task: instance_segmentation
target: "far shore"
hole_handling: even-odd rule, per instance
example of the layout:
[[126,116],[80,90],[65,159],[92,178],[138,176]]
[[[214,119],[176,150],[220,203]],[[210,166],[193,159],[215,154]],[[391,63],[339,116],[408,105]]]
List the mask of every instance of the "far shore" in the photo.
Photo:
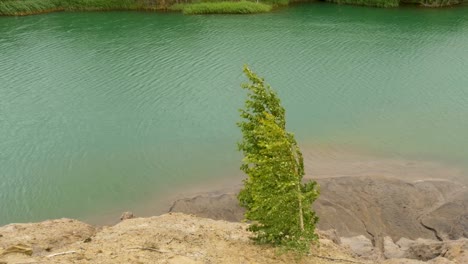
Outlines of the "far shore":
[[69,3],[65,0],[50,1],[46,1],[38,5],[36,0],[30,0],[19,5],[15,4],[16,0],[7,0],[0,5],[0,16],[22,16],[37,15],[58,12],[91,12],[124,11],[157,12],[161,13],[174,12],[181,12],[188,15],[209,14],[253,14],[269,12],[292,5],[308,3],[311,4],[322,4],[326,2],[333,4],[361,6],[384,8],[406,7],[411,6],[425,8],[440,8],[466,5],[468,0],[452,0],[448,1],[434,0],[425,1],[401,0],[386,0],[382,1],[368,0],[364,1],[352,0],[334,0],[324,1],[310,0],[272,1],[260,2],[257,8],[250,2],[235,1],[229,2],[190,2],[180,3],[177,1],[164,1],[160,4],[158,1],[148,4],[123,0],[122,2],[116,1],[103,5],[99,0],[94,5],[93,2],[85,3],[73,2]]

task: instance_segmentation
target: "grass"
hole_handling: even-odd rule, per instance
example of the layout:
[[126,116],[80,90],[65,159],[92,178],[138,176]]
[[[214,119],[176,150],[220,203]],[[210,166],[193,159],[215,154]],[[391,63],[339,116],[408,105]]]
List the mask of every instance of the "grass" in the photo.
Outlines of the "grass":
[[65,10],[76,11],[111,10],[128,10],[143,9],[145,6],[140,2],[133,0],[65,0],[63,4]]
[[39,13],[46,12],[52,10],[59,10],[60,6],[57,0],[40,0],[42,1],[34,0],[24,0],[20,1],[16,0],[0,0],[0,15],[21,15],[35,13]]
[[[96,11],[119,10],[153,10],[162,9],[174,11],[180,11],[186,14],[248,14],[269,12],[273,7],[285,5],[291,2],[309,1],[307,0],[262,0],[262,4],[243,0],[239,2],[226,0],[129,0],[0,0],[0,15],[25,15],[43,13],[55,11]],[[439,7],[455,5],[463,2],[468,3],[468,0],[325,0],[333,3],[381,7],[397,7],[400,3],[413,3],[428,7]],[[191,3],[180,4],[180,1],[190,1]]]
[[[266,4],[268,4],[274,6],[285,6],[289,4],[289,3],[295,1],[293,0],[263,0],[264,1],[260,1]],[[300,0],[300,1],[304,1],[303,0]],[[308,0],[304,0],[305,1],[307,1]]]
[[398,7],[400,2],[400,0],[327,0],[330,2],[341,4],[358,5],[365,6],[382,7],[386,8],[393,7]]
[[422,6],[429,7],[439,7],[450,6],[459,4],[463,3],[463,0],[421,0],[420,3]]
[[150,9],[155,9],[155,7],[145,1],[139,0],[0,0],[0,15],[21,15],[34,14],[55,11],[82,11],[127,10]]
[[464,3],[462,1],[468,2],[468,0],[327,0],[327,1],[339,4],[359,5],[366,6],[382,7],[386,8],[393,7],[397,7],[401,4],[415,4],[426,7],[443,7],[455,5]]
[[170,0],[163,1],[170,7],[158,5],[154,4],[161,1],[131,0],[0,0],[0,15],[23,15],[43,13],[54,11],[96,11],[119,10],[149,10],[162,9],[166,8],[173,11],[181,11],[185,14],[246,14],[270,12],[274,3],[288,0],[267,0],[272,2],[272,5],[245,1],[237,2],[218,2],[221,0],[194,0],[203,2],[188,4],[179,4],[169,5],[175,2]]
[[272,7],[271,5],[261,3],[257,3],[246,1],[242,1],[238,2],[207,2],[183,5],[180,10],[185,14],[193,15],[194,14],[244,14],[263,13],[271,11]]

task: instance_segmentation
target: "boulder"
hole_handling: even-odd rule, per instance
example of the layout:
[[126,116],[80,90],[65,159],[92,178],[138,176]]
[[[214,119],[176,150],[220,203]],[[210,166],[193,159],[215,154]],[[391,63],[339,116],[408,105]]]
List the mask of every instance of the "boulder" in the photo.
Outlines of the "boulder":
[[81,241],[92,236],[96,233],[96,229],[92,226],[76,220],[63,218],[63,219],[50,220],[38,223],[12,224],[0,227],[0,234],[2,235],[0,239],[0,250],[4,256],[0,256],[0,261],[2,261],[12,253],[26,255],[30,255],[35,256],[48,254],[58,248],[61,248],[76,242]]
[[129,219],[135,218],[134,214],[131,212],[125,212],[121,215],[120,219],[121,221]]
[[[440,240],[464,238],[468,237],[468,189],[462,184],[446,180],[421,180],[414,182],[408,182],[397,178],[365,176],[343,177],[321,178],[316,181],[320,184],[321,194],[312,207],[320,218],[317,226],[319,230],[335,229],[339,237],[352,237],[364,235],[382,252],[387,252],[388,256],[396,257],[401,256],[401,251],[406,251],[409,246],[408,242],[421,238],[431,240]],[[215,193],[209,193],[175,201],[169,212],[181,212],[218,220],[239,221],[243,219],[244,209],[239,207],[235,191],[223,194]],[[400,240],[405,237],[408,241]]]
[[362,235],[358,235],[360,236],[348,237],[342,237],[341,240],[342,245],[349,247],[352,252],[361,257],[364,257],[369,258],[375,255],[376,254],[376,250],[373,245],[370,239]]
[[237,195],[234,193],[228,193],[224,194],[206,194],[197,196],[190,198],[180,199],[174,202],[172,206],[169,210],[169,212],[181,212],[187,214],[192,214],[200,217],[204,217],[216,220],[224,220],[234,222],[238,222],[243,221],[245,209],[240,206],[237,199]]
[[392,258],[401,258],[405,255],[405,251],[400,248],[400,246],[394,243],[391,237],[387,236],[384,238],[383,246],[384,244],[384,251],[383,253],[385,258],[389,259]]

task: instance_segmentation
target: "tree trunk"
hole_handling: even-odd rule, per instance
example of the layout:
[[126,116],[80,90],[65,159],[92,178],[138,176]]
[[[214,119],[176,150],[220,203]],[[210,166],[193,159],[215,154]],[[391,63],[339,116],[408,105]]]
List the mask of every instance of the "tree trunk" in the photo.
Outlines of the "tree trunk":
[[300,182],[297,186],[298,190],[298,194],[299,208],[299,219],[301,231],[304,231],[304,223],[303,214],[302,201],[301,197]]

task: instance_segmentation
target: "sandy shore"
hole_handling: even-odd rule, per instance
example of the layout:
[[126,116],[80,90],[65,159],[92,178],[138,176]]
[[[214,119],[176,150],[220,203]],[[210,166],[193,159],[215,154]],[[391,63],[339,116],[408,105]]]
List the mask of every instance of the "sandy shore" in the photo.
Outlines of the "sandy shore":
[[[329,242],[334,241],[336,245],[326,244],[325,249],[330,251],[328,256],[336,256],[361,263],[413,263],[409,259],[434,263],[468,263],[468,189],[466,185],[468,178],[463,169],[434,162],[404,159],[396,157],[380,157],[367,153],[358,153],[340,149],[332,149],[306,148],[304,155],[307,178],[317,180],[321,189],[321,195],[313,206],[320,218],[318,228]],[[155,206],[142,205],[140,211],[136,210],[137,216],[152,215],[168,212],[180,212],[201,218],[179,214],[129,220],[119,223],[118,214],[113,215],[112,227],[95,227],[74,220],[64,219],[32,224],[14,224],[0,227],[0,263],[19,263],[24,260],[42,263],[204,263],[209,260],[214,263],[251,263],[258,256],[262,257],[260,263],[290,263],[292,259],[276,258],[271,251],[260,252],[248,240],[248,234],[243,230],[247,225],[238,223],[243,219],[243,210],[237,203],[236,194],[241,187],[242,174],[238,173],[231,177],[184,189],[156,201],[159,212],[154,210]],[[221,241],[228,241],[224,248],[210,252]],[[305,263],[329,263],[324,259],[316,258]],[[46,257],[50,254],[75,251],[61,256]],[[237,255],[230,248],[249,253]],[[230,221],[232,223],[209,220],[204,218]],[[235,239],[222,240],[235,234]],[[203,238],[189,238],[194,234]],[[191,233],[184,232],[192,229],[197,230]]]

